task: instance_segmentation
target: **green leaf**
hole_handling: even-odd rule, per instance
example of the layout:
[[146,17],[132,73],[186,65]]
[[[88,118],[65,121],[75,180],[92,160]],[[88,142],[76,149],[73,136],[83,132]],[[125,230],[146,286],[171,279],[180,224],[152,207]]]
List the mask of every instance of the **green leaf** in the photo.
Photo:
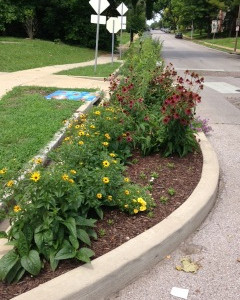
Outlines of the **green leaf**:
[[33,275],[38,275],[41,269],[41,261],[39,255],[39,253],[35,250],[31,250],[28,255],[22,257],[21,260],[21,264],[26,271]]
[[96,241],[98,237],[97,238],[97,234],[95,230],[87,228],[86,231],[90,238],[91,237],[93,237]]
[[34,240],[39,250],[41,249],[43,241],[43,233],[41,232],[36,233],[36,231],[34,235]]
[[[6,281],[9,283],[16,282],[20,280],[19,275],[22,274],[22,277],[25,271],[24,269],[23,268],[21,265],[20,260],[18,260],[17,264],[14,265],[14,266],[9,272],[6,277]],[[22,272],[23,270],[24,270],[24,272]]]
[[91,249],[87,248],[82,248],[77,252],[76,257],[77,259],[84,262],[89,263],[91,261],[90,258],[91,257],[95,255],[95,254]]
[[56,260],[55,257],[55,252],[51,251],[50,256],[50,265],[52,270],[55,271],[58,265],[59,261],[60,260]]
[[31,226],[28,225],[24,227],[23,232],[27,240],[27,241],[29,245],[32,241],[33,235],[33,230]]
[[91,244],[91,242],[89,236],[86,231],[82,229],[78,229],[77,231],[77,235],[80,240],[86,244],[90,246]]
[[17,244],[16,246],[19,253],[21,257],[28,255],[29,249],[28,241],[27,241],[26,237],[22,231],[19,231],[19,238],[17,240]]
[[7,238],[8,236],[6,232],[4,231],[0,231],[0,238]]
[[82,226],[94,227],[97,220],[95,219],[87,219],[83,217],[77,217],[76,220],[77,225]]
[[100,219],[103,219],[103,212],[101,208],[95,207],[95,210]]
[[76,250],[71,246],[69,242],[65,240],[63,244],[63,246],[61,250],[56,254],[55,258],[56,260],[60,260],[67,259],[75,257],[76,253]]
[[0,280],[4,280],[10,271],[17,263],[19,259],[19,257],[14,250],[10,250],[8,253],[3,256],[0,260]]
[[72,245],[75,249],[78,249],[79,248],[79,244],[78,239],[73,236],[69,236],[69,239]]
[[77,234],[76,225],[75,219],[72,217],[69,218],[65,221],[62,222],[68,229],[70,231],[71,235],[72,235],[77,238]]

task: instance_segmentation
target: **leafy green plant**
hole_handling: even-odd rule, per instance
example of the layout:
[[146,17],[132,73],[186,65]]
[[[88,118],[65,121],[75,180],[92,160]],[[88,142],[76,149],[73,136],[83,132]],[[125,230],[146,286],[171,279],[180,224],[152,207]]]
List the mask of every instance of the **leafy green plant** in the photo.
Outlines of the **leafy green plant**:
[[159,176],[160,175],[156,172],[152,172],[150,176],[154,178],[155,179],[157,179]]
[[167,167],[171,169],[174,169],[175,168],[175,164],[173,163],[167,163]]
[[142,170],[139,175],[139,178],[142,179],[147,179],[147,176]]
[[170,188],[168,189],[168,193],[170,196],[174,196],[176,193],[175,189],[174,188]]
[[105,229],[100,228],[98,232],[100,237],[102,237],[106,235],[106,233]]
[[113,225],[114,224],[114,220],[110,219],[107,220],[108,225]]
[[164,204],[166,204],[168,202],[169,198],[165,196],[161,196],[160,198],[160,202]]

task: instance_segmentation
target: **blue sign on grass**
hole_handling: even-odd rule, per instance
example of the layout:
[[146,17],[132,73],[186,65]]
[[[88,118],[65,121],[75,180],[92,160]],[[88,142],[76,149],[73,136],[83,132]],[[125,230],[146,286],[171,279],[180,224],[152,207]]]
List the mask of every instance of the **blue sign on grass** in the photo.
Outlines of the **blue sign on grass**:
[[99,98],[100,94],[99,92],[87,92],[71,91],[63,90],[59,90],[44,97],[48,100],[54,99],[61,100],[65,100],[82,101],[95,101]]

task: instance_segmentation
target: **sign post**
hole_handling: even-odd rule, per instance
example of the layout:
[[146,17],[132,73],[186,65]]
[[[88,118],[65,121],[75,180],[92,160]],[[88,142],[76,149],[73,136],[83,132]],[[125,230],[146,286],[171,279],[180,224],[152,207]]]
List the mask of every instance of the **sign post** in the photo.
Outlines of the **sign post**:
[[98,51],[99,35],[99,25],[102,24],[106,24],[106,16],[105,18],[105,23],[103,23],[104,21],[101,17],[104,17],[99,15],[110,5],[108,1],[106,0],[90,0],[90,2],[89,3],[96,12],[97,14],[96,18],[92,16],[94,16],[93,14],[91,17],[91,22],[93,23],[97,23],[96,38],[95,57],[95,61],[94,72],[96,72],[97,64]]
[[106,27],[109,32],[112,33],[112,65],[113,63],[114,46],[114,34],[115,34],[120,30],[121,26],[120,21],[119,19],[115,17],[112,17],[108,19]]
[[218,21],[216,20],[212,20],[212,27],[211,25],[212,29],[211,31],[213,34],[213,40],[215,37],[215,33],[219,32],[218,31]]
[[[128,10],[127,6],[122,2],[117,8],[117,10],[121,16],[120,19],[121,17],[121,26],[120,41],[120,58],[121,60],[122,52],[121,46],[122,42],[122,35],[123,25],[124,25],[123,23],[124,19],[123,21],[123,16]],[[124,27],[125,29],[125,26]]]
[[236,54],[237,50],[237,43],[239,30],[240,24],[240,4],[239,6],[238,17],[236,21],[236,38],[235,42],[234,51]]

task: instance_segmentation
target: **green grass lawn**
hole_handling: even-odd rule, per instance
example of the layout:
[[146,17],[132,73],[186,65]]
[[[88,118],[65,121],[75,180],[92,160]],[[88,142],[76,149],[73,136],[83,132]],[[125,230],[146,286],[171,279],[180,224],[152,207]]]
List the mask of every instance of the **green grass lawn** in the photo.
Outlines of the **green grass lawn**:
[[[33,40],[16,38],[0,37],[0,72],[9,72],[28,69],[53,65],[66,64],[71,63],[75,63],[92,60],[94,59],[95,52],[94,50],[78,46],[72,46],[61,43],[58,44],[53,42],[41,40]],[[99,51],[99,55],[104,52]]]
[[112,73],[118,68],[120,67],[121,63],[117,62],[113,62],[115,63],[101,64],[97,65],[97,69],[95,74],[94,70],[94,66],[89,66],[76,68],[65,71],[62,71],[56,74],[79,76],[102,77],[107,77]]
[[[73,101],[46,100],[44,96],[58,89],[58,88],[24,87],[15,88],[1,99],[0,104],[0,126],[1,130],[0,147],[0,169],[5,167],[10,169],[14,168],[19,169],[43,148],[52,139],[54,135],[63,125],[63,121],[71,117],[73,113],[81,104],[81,102]],[[93,90],[89,90],[83,89],[86,91],[95,91]]]
[[[232,37],[230,38],[223,38],[207,39],[203,41],[206,42],[213,44],[217,46],[221,46],[229,48],[234,49],[236,38]],[[238,38],[237,49],[240,49],[240,37]]]

